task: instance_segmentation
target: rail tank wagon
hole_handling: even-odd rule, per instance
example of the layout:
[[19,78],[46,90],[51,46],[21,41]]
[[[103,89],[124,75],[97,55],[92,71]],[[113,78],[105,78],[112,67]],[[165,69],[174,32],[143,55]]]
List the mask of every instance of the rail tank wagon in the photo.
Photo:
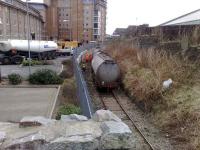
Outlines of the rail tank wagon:
[[94,75],[95,82],[97,86],[97,87],[102,88],[110,88],[112,89],[118,87],[120,79],[120,71],[119,67],[115,61],[109,56],[106,53],[102,52],[97,52],[93,55],[92,64],[92,68]]

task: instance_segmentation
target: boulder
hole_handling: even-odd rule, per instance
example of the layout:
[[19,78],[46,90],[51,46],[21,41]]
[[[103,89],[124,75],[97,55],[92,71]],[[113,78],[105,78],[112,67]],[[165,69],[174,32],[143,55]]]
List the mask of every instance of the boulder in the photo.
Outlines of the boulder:
[[69,137],[62,137],[57,139],[53,141],[49,144],[47,145],[45,149],[48,150],[93,150],[98,149],[99,145],[99,144],[98,140],[93,137],[94,136],[88,135],[84,135],[82,136],[76,135]]
[[103,150],[110,149],[130,149],[135,147],[135,139],[133,135],[131,130],[129,128],[125,123],[121,122],[108,121],[101,124],[101,128],[103,132],[103,133],[100,140],[100,145],[101,149],[105,149]]
[[4,141],[6,138],[6,132],[4,132],[0,131],[0,143],[4,142]]
[[111,111],[107,110],[100,110],[96,111],[96,112],[92,117],[93,120],[98,122],[111,121],[121,122],[122,120],[113,113]]
[[85,116],[74,114],[70,114],[72,115],[61,115],[61,121],[67,121],[65,122],[76,121],[86,121],[89,119]]
[[[125,124],[115,115],[111,111],[101,110],[95,114],[93,118],[89,120],[84,116],[75,115],[63,116],[61,120],[59,121],[43,118],[45,117],[24,117],[20,122],[20,127],[18,123],[0,123],[0,149],[4,149],[9,150],[13,149],[22,150],[71,150],[84,150],[107,149],[129,149],[134,148],[135,144],[135,139],[131,131],[126,124]],[[26,128],[20,128],[21,127],[28,127]]]
[[66,126],[68,127],[65,129],[66,133],[65,132],[65,137],[70,137],[76,135],[84,136],[86,135],[90,135],[94,137],[94,138],[98,138],[102,135],[102,131],[100,127],[100,124],[96,122],[92,121],[88,121],[84,122],[70,123]]
[[38,133],[36,134],[30,135],[26,137],[23,137],[19,139],[12,139],[3,143],[3,146],[5,150],[16,150],[14,149],[22,150],[31,149],[35,150],[35,149],[39,150],[43,150],[44,148],[45,142],[46,144],[45,138],[44,136]]
[[39,126],[43,125],[46,126],[55,122],[55,120],[48,119],[44,117],[40,116],[26,116],[28,117],[23,117],[20,122],[19,125],[21,127],[26,127],[35,126]]

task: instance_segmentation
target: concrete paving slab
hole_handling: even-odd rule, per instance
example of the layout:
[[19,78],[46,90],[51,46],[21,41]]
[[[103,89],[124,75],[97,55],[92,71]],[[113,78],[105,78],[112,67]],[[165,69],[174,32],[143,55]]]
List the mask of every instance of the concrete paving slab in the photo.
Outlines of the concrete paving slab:
[[51,115],[53,107],[54,107],[55,101],[58,91],[59,88],[0,88],[0,122],[11,121],[19,121],[22,117],[27,116],[41,116],[48,117]]

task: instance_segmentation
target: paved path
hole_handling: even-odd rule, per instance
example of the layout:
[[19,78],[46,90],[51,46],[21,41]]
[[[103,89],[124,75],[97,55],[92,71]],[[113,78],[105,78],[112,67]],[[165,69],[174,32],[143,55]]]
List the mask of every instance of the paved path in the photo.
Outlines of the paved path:
[[[24,78],[28,78],[29,74],[29,68],[28,66],[14,65],[0,65],[1,75],[1,76],[6,78],[9,74],[15,73],[19,74]],[[62,69],[62,61],[66,59],[70,59],[71,57],[67,56],[69,57],[60,57],[54,60],[53,59],[53,64],[51,65],[35,66],[31,66],[31,73],[33,73],[39,69],[49,69],[54,71],[58,73],[60,73]]]
[[0,88],[0,122],[13,121],[18,121],[24,116],[42,116],[49,117],[53,108],[56,96],[57,96],[58,88]]

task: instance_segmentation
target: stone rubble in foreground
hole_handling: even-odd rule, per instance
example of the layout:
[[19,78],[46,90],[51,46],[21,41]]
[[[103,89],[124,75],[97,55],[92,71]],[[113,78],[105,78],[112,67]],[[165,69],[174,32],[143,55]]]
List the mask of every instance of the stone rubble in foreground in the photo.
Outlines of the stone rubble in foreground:
[[118,117],[111,112],[107,110],[98,110],[90,120],[86,118],[88,117],[72,114],[74,115],[62,116],[60,121],[52,120],[40,116],[36,117],[23,117],[19,124],[9,123],[0,123],[0,149],[11,150],[103,150],[114,149],[118,150],[127,149],[135,149],[135,139],[133,134],[127,125],[121,121]]

